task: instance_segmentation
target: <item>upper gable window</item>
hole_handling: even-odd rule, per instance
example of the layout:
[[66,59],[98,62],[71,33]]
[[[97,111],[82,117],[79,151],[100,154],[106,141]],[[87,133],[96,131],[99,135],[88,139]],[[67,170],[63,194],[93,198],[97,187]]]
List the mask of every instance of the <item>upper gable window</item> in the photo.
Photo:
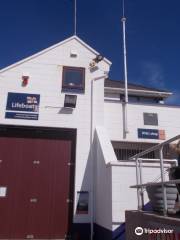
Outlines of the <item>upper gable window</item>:
[[84,91],[85,87],[85,70],[84,68],[72,67],[63,67],[63,72],[62,85],[62,89],[65,90],[77,90]]

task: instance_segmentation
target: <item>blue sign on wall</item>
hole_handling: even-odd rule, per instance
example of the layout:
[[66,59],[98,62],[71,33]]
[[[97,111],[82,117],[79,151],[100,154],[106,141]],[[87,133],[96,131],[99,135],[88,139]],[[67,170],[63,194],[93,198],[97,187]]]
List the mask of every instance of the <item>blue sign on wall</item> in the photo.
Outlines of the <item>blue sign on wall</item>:
[[38,120],[39,106],[40,100],[40,96],[39,94],[35,94],[17,93],[13,93],[9,92],[8,94],[7,101],[5,118],[19,119],[34,120]]
[[5,118],[14,119],[18,119],[33,120],[38,120],[38,114],[25,113],[19,112],[6,112],[5,114]]
[[151,139],[159,139],[159,130],[157,129],[138,129],[138,138]]

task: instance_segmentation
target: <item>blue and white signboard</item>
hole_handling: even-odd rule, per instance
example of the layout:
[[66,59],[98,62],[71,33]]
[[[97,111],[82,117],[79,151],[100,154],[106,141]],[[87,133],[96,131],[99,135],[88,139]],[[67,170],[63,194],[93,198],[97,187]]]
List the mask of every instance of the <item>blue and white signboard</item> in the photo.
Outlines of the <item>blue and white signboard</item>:
[[151,139],[159,139],[159,130],[157,129],[138,129],[138,138]]
[[38,94],[17,93],[12,93],[10,92],[8,93],[6,109],[5,118],[18,119],[34,120],[38,120],[39,113],[40,95]]

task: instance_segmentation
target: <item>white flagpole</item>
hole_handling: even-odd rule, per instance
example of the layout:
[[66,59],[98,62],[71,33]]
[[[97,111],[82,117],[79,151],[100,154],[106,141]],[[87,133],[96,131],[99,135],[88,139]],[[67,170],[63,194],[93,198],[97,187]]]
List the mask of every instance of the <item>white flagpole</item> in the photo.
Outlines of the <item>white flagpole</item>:
[[128,122],[127,113],[128,97],[128,85],[127,68],[127,59],[126,42],[126,24],[125,11],[124,0],[123,1],[123,16],[121,20],[123,24],[123,44],[124,60],[124,73],[125,89],[125,94],[124,111],[124,115],[125,113],[124,119],[125,123],[124,121],[124,128],[125,136],[128,132],[128,127],[127,120]]
[[74,35],[77,35],[77,0],[74,0]]

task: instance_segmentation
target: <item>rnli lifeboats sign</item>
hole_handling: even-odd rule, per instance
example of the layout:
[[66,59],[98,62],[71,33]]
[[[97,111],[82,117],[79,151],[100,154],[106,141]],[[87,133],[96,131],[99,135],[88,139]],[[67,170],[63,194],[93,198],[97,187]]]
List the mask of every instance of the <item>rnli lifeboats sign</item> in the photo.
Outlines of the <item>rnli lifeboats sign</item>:
[[165,140],[165,132],[164,130],[152,129],[138,129],[138,138],[148,139],[152,139]]
[[39,111],[40,95],[38,94],[17,93],[15,93],[9,92],[8,94],[7,101],[6,109],[5,118],[16,119],[34,120],[38,120],[39,115]]

